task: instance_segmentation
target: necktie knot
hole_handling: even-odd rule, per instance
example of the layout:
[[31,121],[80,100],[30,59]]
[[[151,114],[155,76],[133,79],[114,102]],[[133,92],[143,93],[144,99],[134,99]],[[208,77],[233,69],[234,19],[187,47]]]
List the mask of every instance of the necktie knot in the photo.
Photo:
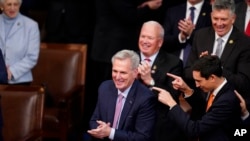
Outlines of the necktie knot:
[[219,43],[220,45],[223,41],[223,39],[221,38],[217,38],[218,45]]
[[151,60],[152,59],[148,58],[143,59],[148,62],[151,62]]
[[191,11],[194,11],[196,8],[193,6],[189,8]]
[[118,102],[121,102],[123,98],[123,95],[122,94],[118,94]]

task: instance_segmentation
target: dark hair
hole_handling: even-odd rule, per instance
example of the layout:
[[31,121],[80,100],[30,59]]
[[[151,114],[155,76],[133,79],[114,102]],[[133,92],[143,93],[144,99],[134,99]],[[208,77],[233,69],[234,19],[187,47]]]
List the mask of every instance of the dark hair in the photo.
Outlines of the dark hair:
[[192,69],[194,71],[199,71],[202,78],[203,76],[206,80],[207,79],[213,74],[219,77],[223,76],[222,75],[222,68],[220,58],[219,60],[218,56],[214,55],[206,55],[200,58],[193,64]]

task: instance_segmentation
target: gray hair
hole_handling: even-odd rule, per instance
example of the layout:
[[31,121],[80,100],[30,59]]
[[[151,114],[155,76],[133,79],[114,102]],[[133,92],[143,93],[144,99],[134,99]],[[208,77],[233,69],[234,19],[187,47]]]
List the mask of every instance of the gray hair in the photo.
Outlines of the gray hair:
[[144,23],[143,26],[146,25],[152,25],[158,28],[159,32],[159,35],[158,36],[163,39],[164,37],[164,29],[161,24],[155,21],[148,21]]
[[234,0],[215,0],[215,1],[212,5],[212,10],[226,10],[227,9],[231,11],[231,14],[234,14],[235,12],[235,5]]
[[124,50],[119,51],[113,56],[111,60],[112,62],[113,63],[116,59],[121,60],[130,59],[132,64],[131,65],[131,69],[133,70],[138,68],[140,61],[139,55],[134,51],[132,50],[128,50],[124,49]]
[[[5,0],[0,0],[0,4],[4,4],[5,2]],[[16,0],[21,4],[22,4],[22,0]]]

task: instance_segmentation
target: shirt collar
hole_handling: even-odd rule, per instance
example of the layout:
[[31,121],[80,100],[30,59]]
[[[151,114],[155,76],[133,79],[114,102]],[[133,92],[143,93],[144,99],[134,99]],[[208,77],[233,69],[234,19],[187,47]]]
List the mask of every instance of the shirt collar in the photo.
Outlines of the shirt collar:
[[[124,98],[126,98],[132,86],[131,84],[124,92],[123,90],[123,92],[118,89],[118,94],[122,93],[120,94],[122,94]],[[133,84],[133,83],[132,82],[132,84]]]
[[213,91],[214,96],[216,96],[221,89],[227,82],[226,77],[223,82],[215,89]]
[[151,60],[151,62],[154,62],[155,59],[159,52],[160,51],[157,52],[151,56],[149,57],[145,57],[145,55],[141,52],[140,51],[141,59],[142,60],[143,60],[147,58]]
[[194,5],[190,5],[192,4],[187,1],[187,9],[189,10],[190,7],[195,7],[197,11],[200,11],[204,2],[204,0],[202,0],[202,1]]
[[217,41],[218,38],[222,38],[224,42],[225,43],[228,39],[233,29],[233,25],[230,30],[227,34],[222,37],[221,37],[217,35],[219,34],[215,33],[215,38]]

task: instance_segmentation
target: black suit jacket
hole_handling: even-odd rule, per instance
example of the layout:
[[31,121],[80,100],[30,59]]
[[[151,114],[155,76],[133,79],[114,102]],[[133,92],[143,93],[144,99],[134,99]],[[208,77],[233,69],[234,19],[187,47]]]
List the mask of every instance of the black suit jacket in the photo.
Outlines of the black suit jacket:
[[236,5],[235,13],[236,15],[236,19],[234,24],[239,30],[243,32],[245,31],[244,26],[245,28],[245,19],[246,15],[247,5],[245,1],[243,1],[239,3]]
[[178,35],[180,32],[180,30],[178,28],[178,24],[180,20],[185,19],[186,15],[186,11],[187,3],[184,3],[180,5],[170,8],[169,9],[166,14],[166,16],[164,20],[164,25],[165,33],[164,44],[163,49],[176,55],[179,57],[181,49],[186,47],[187,43],[191,44],[192,44],[193,33],[197,30],[211,25],[211,19],[210,15],[211,11],[211,6],[208,2],[204,2],[204,3],[202,6],[198,19],[196,24],[195,29],[191,36],[186,42],[186,43],[180,43],[178,39]]
[[[208,111],[204,114],[200,120],[190,120],[190,116],[181,109],[178,105],[174,107],[168,112],[172,119],[176,121],[178,125],[188,136],[193,137],[198,137],[200,141],[226,141],[233,140],[234,131],[240,124],[240,120],[241,111],[239,103],[239,100],[235,94],[232,86],[227,82],[221,89],[216,96],[211,106]],[[195,93],[191,96],[187,100],[192,107],[198,104],[195,102],[202,102],[200,101],[207,102],[199,97],[200,93]],[[207,103],[202,103],[205,104]],[[204,111],[205,113],[205,108]]]
[[[171,73],[180,76],[184,75],[183,74],[183,65],[181,60],[176,56],[168,53],[163,50],[160,50],[153,63],[151,67],[151,75],[155,82],[155,86],[158,87],[162,88],[170,92],[176,101],[178,102],[179,93],[180,92],[173,89],[172,84],[173,79],[172,79],[165,74],[167,73]],[[166,139],[169,141],[176,141],[176,140],[180,141],[184,140],[185,136],[181,130],[177,127],[175,123],[170,120],[168,116],[169,107],[159,102],[157,104],[157,114],[156,125],[154,131],[154,137],[152,141],[165,141]]]
[[[242,95],[245,99],[249,109],[250,107],[250,97],[249,93],[250,79],[250,38],[247,37],[244,33],[240,32],[237,28],[233,28],[232,32],[226,44],[222,54],[221,56],[221,60],[223,68],[223,74],[227,79],[229,82],[233,84],[238,92],[242,94]],[[187,66],[185,69],[185,79],[187,79],[187,83],[189,83],[189,85],[194,85],[194,82],[192,78],[192,72],[191,67],[194,62],[198,59],[200,54],[205,51],[208,51],[208,54],[211,54],[213,50],[213,47],[215,39],[215,32],[213,28],[212,27],[208,27],[200,30],[196,32],[193,42],[192,50],[191,50],[187,64]]]

